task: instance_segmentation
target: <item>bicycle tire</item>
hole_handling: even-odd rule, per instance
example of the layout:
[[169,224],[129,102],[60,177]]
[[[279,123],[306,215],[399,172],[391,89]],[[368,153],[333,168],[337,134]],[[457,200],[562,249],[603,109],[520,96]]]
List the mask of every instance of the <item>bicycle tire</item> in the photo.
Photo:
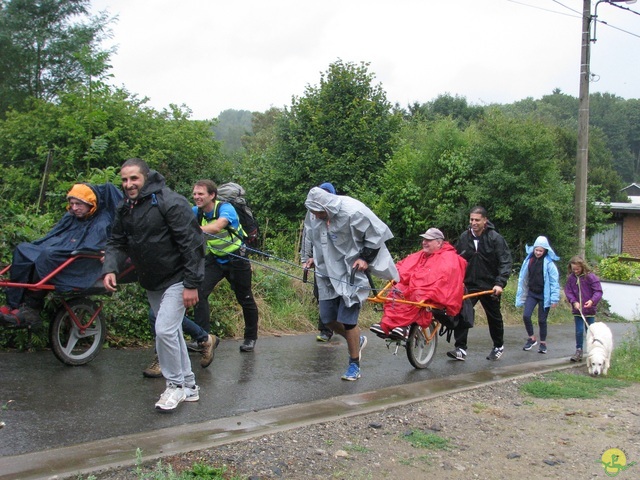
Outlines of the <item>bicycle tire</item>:
[[417,369],[426,369],[433,359],[437,348],[438,335],[434,333],[436,321],[432,323],[427,329],[428,335],[432,338],[428,342],[421,328],[416,324],[411,325],[409,336],[406,342],[406,350],[408,359],[412,366]]
[[[106,336],[106,324],[99,313],[91,325],[82,333],[65,308],[61,307],[50,326],[49,337],[51,346],[54,354],[62,363],[72,366],[83,365],[93,360],[100,352]],[[72,299],[67,303],[70,309],[83,325],[88,323],[99,307],[94,301],[84,298]]]

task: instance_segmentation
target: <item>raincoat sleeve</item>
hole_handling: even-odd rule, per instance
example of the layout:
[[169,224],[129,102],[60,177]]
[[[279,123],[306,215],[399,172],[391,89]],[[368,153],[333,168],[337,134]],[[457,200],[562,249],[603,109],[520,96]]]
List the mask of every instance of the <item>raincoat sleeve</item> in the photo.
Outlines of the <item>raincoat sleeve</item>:
[[354,239],[356,239],[356,245],[357,251],[350,253],[355,253],[354,260],[361,257],[363,249],[378,250],[378,252],[374,259],[369,263],[369,271],[376,276],[388,280],[398,281],[399,277],[397,269],[394,261],[386,246],[385,242],[393,238],[393,234],[385,223],[383,222],[372,212],[365,207],[352,216],[351,228]]
[[501,235],[496,235],[495,242],[495,247],[497,252],[498,268],[498,274],[495,280],[495,284],[504,288],[508,281],[511,272],[512,264],[512,257],[505,239]]
[[559,273],[557,267],[553,261],[549,261],[548,274],[549,285],[550,291],[550,303],[553,305],[559,303],[560,299],[560,294]]
[[184,275],[183,282],[185,288],[192,289],[198,288],[201,283],[204,279],[204,261],[205,243],[204,236],[194,217],[190,206],[183,196],[173,195],[171,199],[168,203],[167,210],[165,215],[166,223],[171,231],[173,239],[178,246],[183,261],[184,269]]
[[599,278],[593,273],[589,273],[587,276],[587,280],[589,283],[592,293],[591,299],[594,307],[599,303],[603,296],[603,292]]
[[520,307],[524,305],[526,297],[528,293],[528,269],[529,259],[531,258],[531,254],[528,254],[522,264],[519,274],[515,302],[515,307]]
[[309,218],[307,218],[311,215],[308,211],[303,224],[301,244],[300,257],[302,263],[306,263],[308,259],[313,257],[313,247],[311,239],[309,222]]

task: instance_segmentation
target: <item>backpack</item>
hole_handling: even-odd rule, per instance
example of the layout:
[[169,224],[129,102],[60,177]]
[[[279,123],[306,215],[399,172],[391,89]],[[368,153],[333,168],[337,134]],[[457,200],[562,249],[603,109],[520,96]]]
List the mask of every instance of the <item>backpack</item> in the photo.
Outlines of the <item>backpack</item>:
[[251,248],[257,248],[259,239],[259,227],[254,215],[247,203],[245,196],[245,189],[237,183],[230,182],[220,185],[218,188],[217,199],[231,204],[237,212],[241,226],[245,233],[244,244]]

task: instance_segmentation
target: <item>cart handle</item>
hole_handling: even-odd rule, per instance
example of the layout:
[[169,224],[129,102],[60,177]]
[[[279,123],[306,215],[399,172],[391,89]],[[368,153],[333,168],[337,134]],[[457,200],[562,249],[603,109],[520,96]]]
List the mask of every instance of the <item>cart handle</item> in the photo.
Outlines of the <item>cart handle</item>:
[[[422,308],[427,308],[428,310],[440,308],[437,306],[432,304],[426,303],[423,301],[418,302],[400,299],[390,299],[386,296],[396,282],[391,281],[381,290],[380,290],[376,296],[367,298],[367,300],[373,303],[379,303],[394,302],[412,305]],[[488,290],[486,291],[476,292],[469,294],[463,295],[463,301],[467,299],[484,295],[494,294],[494,290]]]

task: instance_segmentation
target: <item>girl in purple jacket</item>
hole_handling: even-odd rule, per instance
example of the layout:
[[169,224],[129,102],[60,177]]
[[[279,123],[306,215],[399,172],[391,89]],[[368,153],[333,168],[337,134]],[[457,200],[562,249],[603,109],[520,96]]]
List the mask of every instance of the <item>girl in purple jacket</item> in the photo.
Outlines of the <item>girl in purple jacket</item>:
[[575,256],[570,259],[568,270],[569,273],[565,287],[565,294],[569,303],[572,305],[572,312],[574,316],[576,343],[576,352],[570,359],[571,362],[578,362],[582,361],[583,355],[583,339],[586,328],[583,318],[584,317],[590,326],[595,320],[596,307],[603,294],[599,278],[592,272],[584,260],[580,256]]

